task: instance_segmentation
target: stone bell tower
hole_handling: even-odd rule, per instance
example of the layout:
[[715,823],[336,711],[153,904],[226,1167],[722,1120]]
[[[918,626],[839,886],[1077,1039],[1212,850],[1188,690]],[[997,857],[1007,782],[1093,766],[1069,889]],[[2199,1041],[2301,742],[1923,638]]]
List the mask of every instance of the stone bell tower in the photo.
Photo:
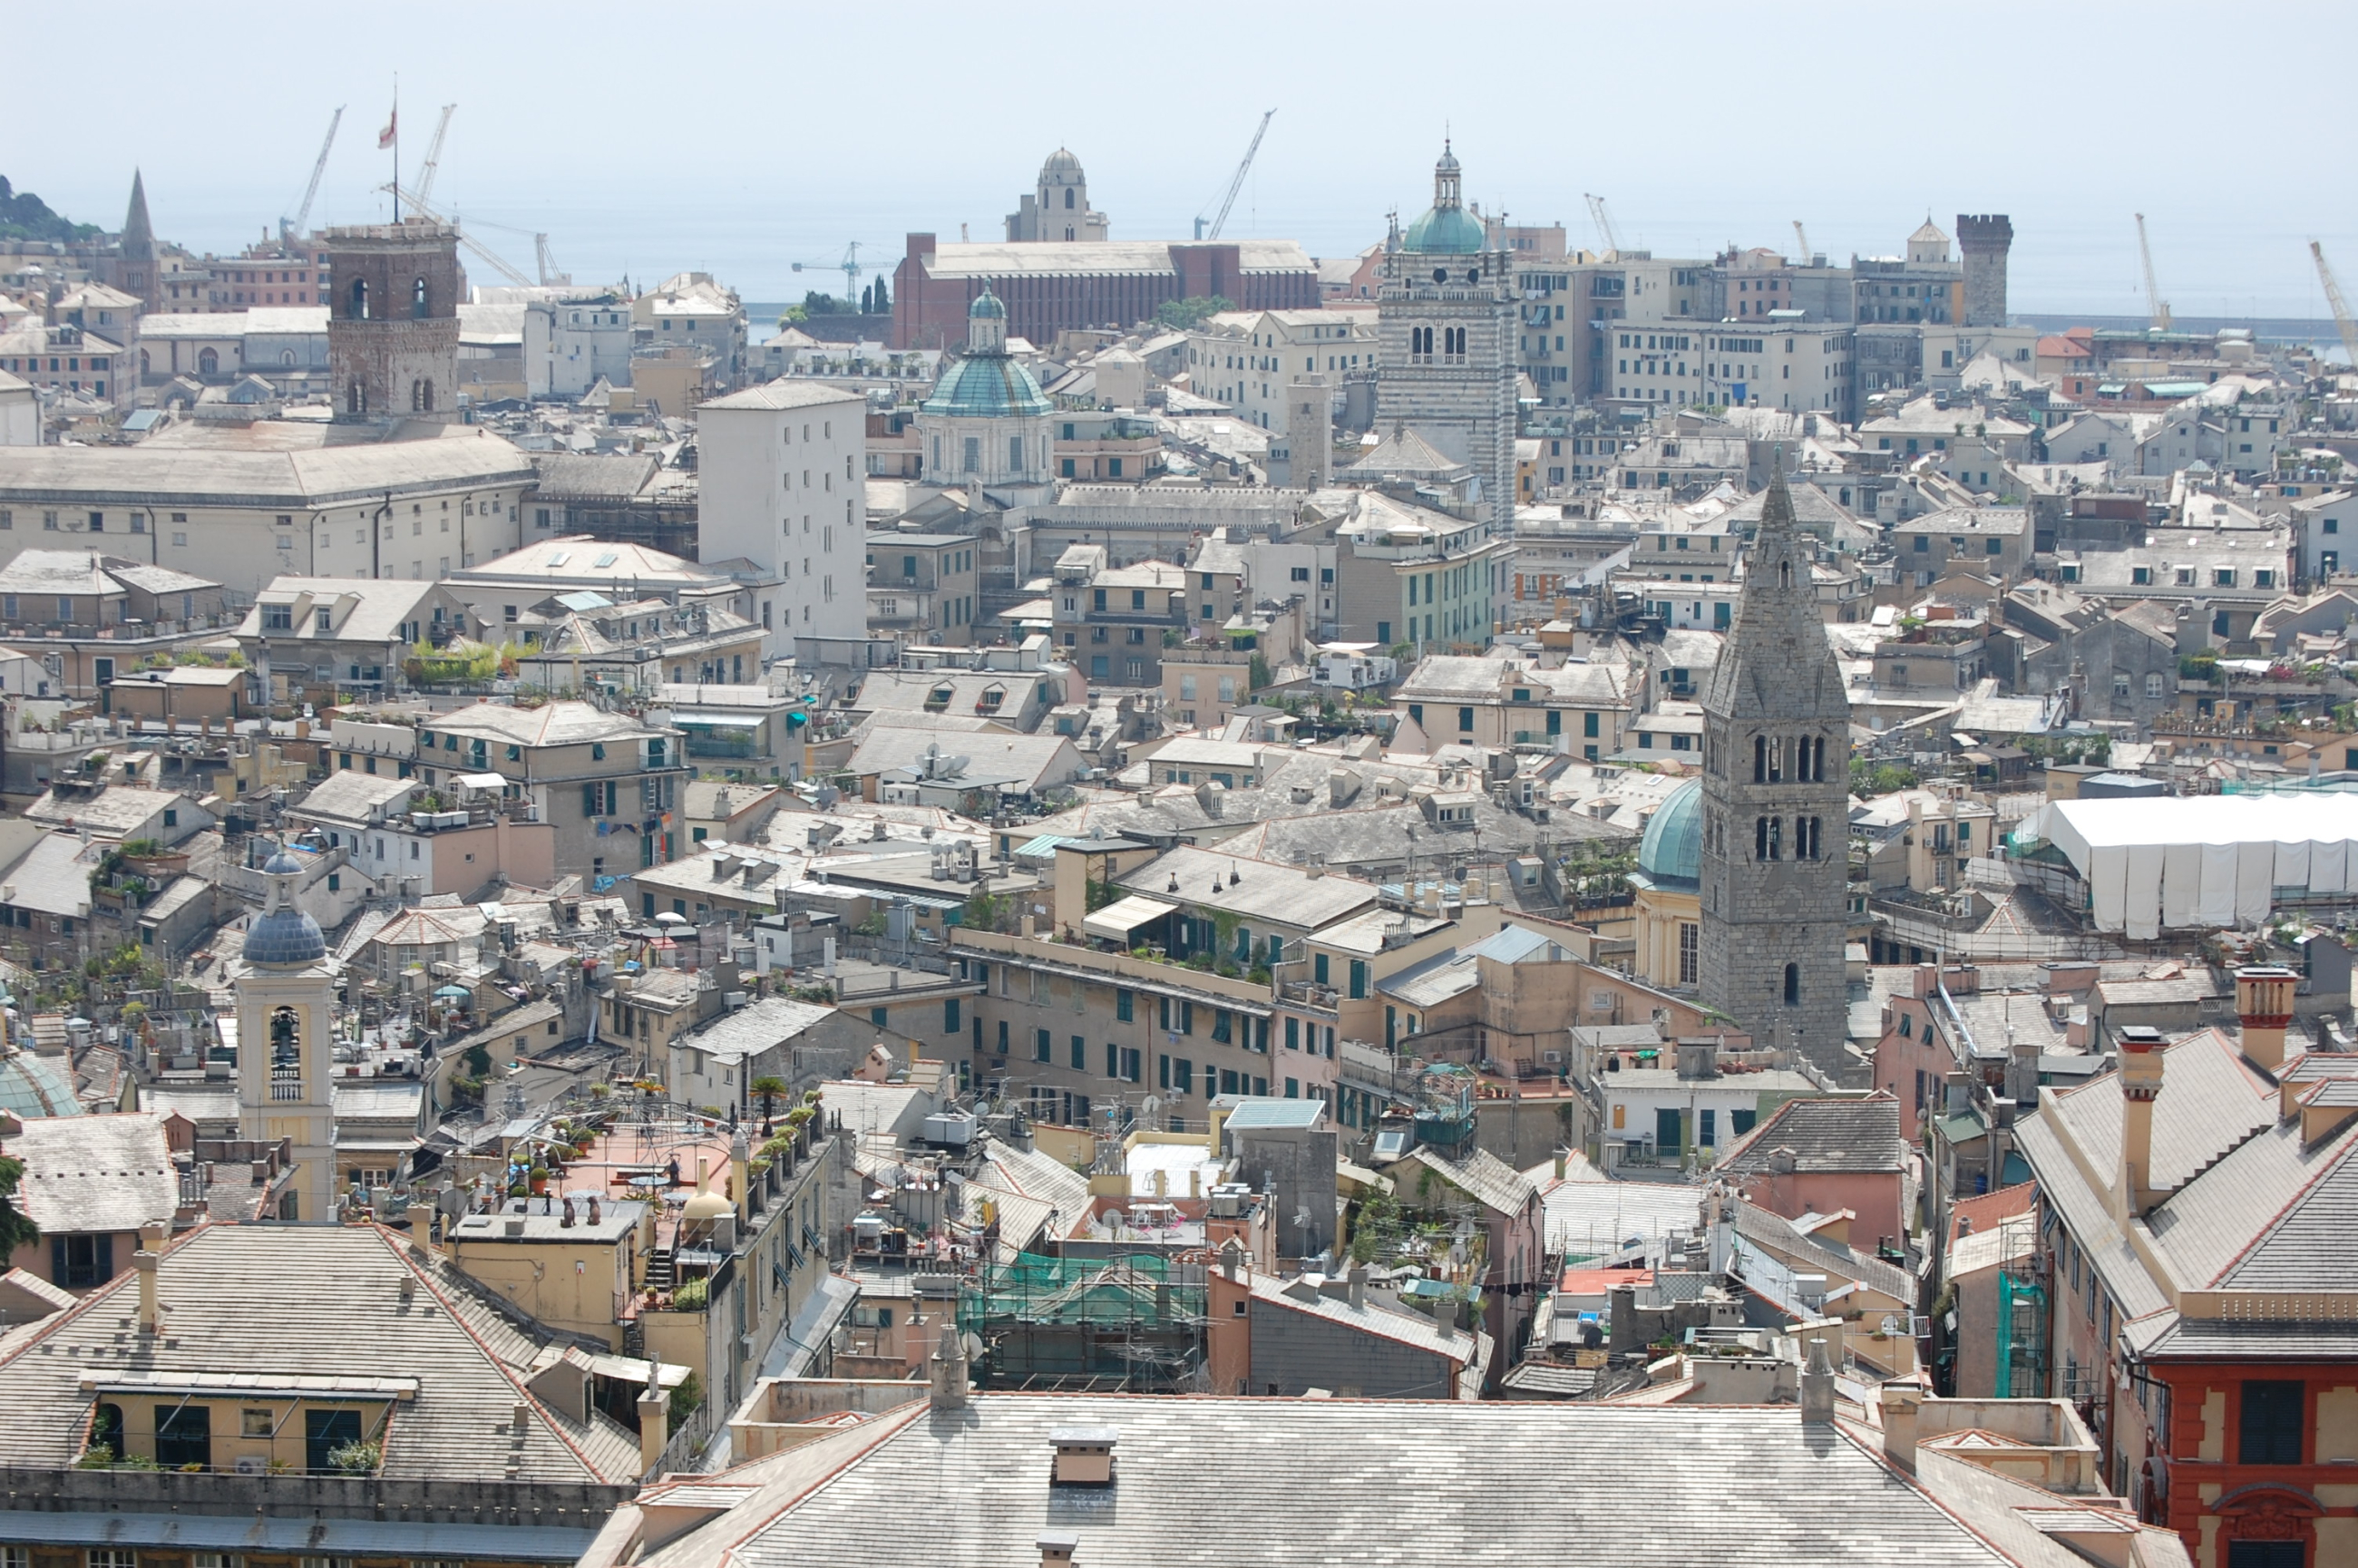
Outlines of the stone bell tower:
[[457,257],[458,230],[448,223],[413,219],[395,224],[329,228],[321,236],[331,287],[328,341],[336,420],[341,423],[386,422],[412,419],[448,423],[456,418],[460,272]]
[[319,925],[292,903],[292,883],[304,868],[283,845],[262,868],[269,884],[265,910],[250,923],[233,985],[238,1016],[239,1137],[249,1141],[292,1140],[296,1169],[275,1217],[317,1223],[333,1221],[337,1175],[331,1095],[338,965],[329,955]]
[[1769,1049],[1798,1049],[1828,1071],[1841,1066],[1848,1028],[1845,963],[1849,710],[1844,682],[1816,601],[1809,536],[1797,526],[1779,455],[1747,562],[1735,622],[1704,694],[1704,827],[1700,859],[1701,992],[1705,1000]]

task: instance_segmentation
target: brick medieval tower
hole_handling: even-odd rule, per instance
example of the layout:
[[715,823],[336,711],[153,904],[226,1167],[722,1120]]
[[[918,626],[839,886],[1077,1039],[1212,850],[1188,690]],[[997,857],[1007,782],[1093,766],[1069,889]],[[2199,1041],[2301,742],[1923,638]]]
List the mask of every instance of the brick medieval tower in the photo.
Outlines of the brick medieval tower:
[[1704,833],[1700,861],[1701,989],[1704,1000],[1768,1047],[1800,1050],[1829,1071],[1842,1063],[1846,1032],[1846,823],[1849,711],[1843,679],[1816,602],[1809,536],[1797,527],[1779,455],[1750,553],[1735,622],[1704,694]]
[[338,422],[421,420],[447,422],[456,418],[459,324],[456,310],[461,284],[457,254],[458,230],[447,223],[413,220],[395,224],[330,228],[321,236],[332,287],[329,331],[331,382]]

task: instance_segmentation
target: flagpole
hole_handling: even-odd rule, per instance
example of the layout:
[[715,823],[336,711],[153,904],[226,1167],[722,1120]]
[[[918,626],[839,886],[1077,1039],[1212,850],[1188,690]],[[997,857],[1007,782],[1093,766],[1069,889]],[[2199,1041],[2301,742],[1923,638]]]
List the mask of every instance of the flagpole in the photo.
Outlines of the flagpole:
[[392,118],[394,133],[395,173],[393,211],[395,224],[401,222],[399,206],[400,197],[398,183],[400,170],[398,117],[398,78],[396,70],[394,84],[395,89]]

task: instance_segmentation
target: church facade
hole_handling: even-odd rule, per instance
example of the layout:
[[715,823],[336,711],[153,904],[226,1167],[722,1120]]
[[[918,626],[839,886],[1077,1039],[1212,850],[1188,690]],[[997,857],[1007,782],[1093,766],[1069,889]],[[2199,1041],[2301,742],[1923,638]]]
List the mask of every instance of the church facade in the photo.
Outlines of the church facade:
[[1767,495],[1732,629],[1705,691],[1700,871],[1700,989],[1704,1000],[1766,1047],[1797,1050],[1831,1072],[1842,1065],[1847,1029],[1845,948],[1849,711],[1843,679],[1814,598],[1810,571],[1812,545],[1796,523],[1779,464]]
[[1060,146],[1043,162],[1034,190],[1019,198],[1019,209],[1005,219],[1006,238],[1009,243],[1071,242],[1099,243],[1110,239],[1108,215],[1090,207],[1085,172],[1073,152]]
[[1515,443],[1518,433],[1518,303],[1511,252],[1489,245],[1484,223],[1463,206],[1460,164],[1447,147],[1435,166],[1433,206],[1390,240],[1379,267],[1378,427],[1405,425],[1446,456],[1471,467],[1481,479],[1481,513],[1496,535],[1511,533],[1515,501]]

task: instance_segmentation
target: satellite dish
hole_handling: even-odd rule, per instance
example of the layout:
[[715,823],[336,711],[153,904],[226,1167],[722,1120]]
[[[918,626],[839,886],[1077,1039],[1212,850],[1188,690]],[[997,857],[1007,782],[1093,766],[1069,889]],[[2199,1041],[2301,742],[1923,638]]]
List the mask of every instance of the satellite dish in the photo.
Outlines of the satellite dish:
[[980,1357],[984,1353],[986,1346],[980,1337],[971,1331],[968,1331],[961,1336],[961,1346],[967,1357],[970,1361]]
[[1297,1227],[1307,1229],[1313,1223],[1313,1217],[1305,1206],[1298,1209],[1293,1222]]
[[1161,1114],[1163,1108],[1163,1102],[1158,1095],[1149,1094],[1141,1102],[1140,1108],[1140,1119],[1151,1121]]

